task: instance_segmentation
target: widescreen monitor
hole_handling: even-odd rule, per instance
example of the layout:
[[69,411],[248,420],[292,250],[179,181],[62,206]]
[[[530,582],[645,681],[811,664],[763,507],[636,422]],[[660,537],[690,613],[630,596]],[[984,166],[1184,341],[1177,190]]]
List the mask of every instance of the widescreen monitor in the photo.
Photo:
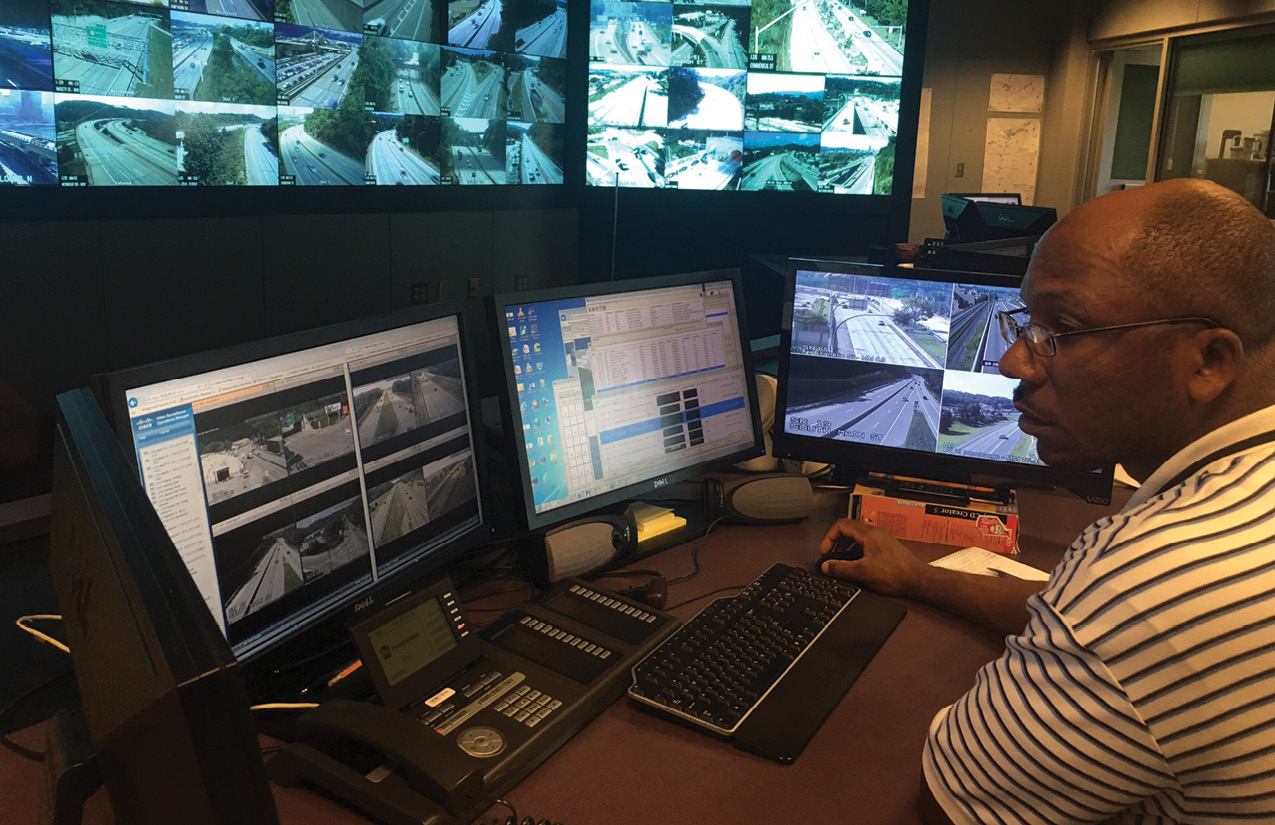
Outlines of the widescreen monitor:
[[788,287],[782,343],[774,447],[777,457],[829,462],[855,473],[879,472],[944,481],[976,482],[1038,488],[1062,488],[1094,502],[1110,501],[1112,467],[1086,471],[1050,468],[1037,457],[1035,440],[1020,430],[1012,396],[1018,381],[1000,374],[997,361],[1009,346],[1000,333],[994,314],[1023,307],[1015,276],[793,259],[788,264]]
[[972,200],[960,195],[944,194],[941,198],[941,208],[948,241],[975,242],[1025,237],[1039,237],[1057,221],[1056,209],[1049,207],[1040,207],[990,201]]
[[905,60],[911,65],[925,38],[905,38],[908,2],[824,3],[777,3],[754,0],[715,2],[592,0],[589,8],[588,137],[584,160],[588,186],[635,188],[807,192],[888,196],[893,183]]
[[1021,205],[1022,202],[1020,193],[949,193],[949,197],[960,198],[976,202],[995,203],[1011,205]]
[[81,389],[60,394],[54,445],[53,498],[49,548],[49,566],[90,739],[117,821],[134,825],[226,825],[274,825],[278,822],[239,665],[194,584],[179,553],[138,482],[130,462],[89,390]]
[[535,529],[609,505],[646,495],[671,482],[697,475],[718,464],[757,456],[764,450],[737,269],[639,280],[582,285],[534,293],[517,293],[496,297],[494,326],[503,342],[506,416],[521,484],[524,520]]
[[472,361],[467,356],[461,308],[454,303],[367,320],[108,374],[102,383],[119,436],[135,455],[141,479],[218,625],[240,659],[252,658],[326,620],[397,593],[474,543],[485,531]]
[[563,182],[567,71],[567,0],[378,0],[156,0],[150,3],[103,0],[5,0],[0,6],[0,184],[78,187],[457,185],[559,184]]

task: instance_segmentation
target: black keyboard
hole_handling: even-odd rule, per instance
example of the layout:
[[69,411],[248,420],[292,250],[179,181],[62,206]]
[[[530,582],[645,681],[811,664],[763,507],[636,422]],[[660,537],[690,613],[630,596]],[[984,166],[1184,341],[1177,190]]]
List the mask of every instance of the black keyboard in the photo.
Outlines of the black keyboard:
[[[900,620],[905,612],[895,604],[848,584],[784,564],[775,564],[735,597],[715,600],[633,668],[633,683],[628,693],[634,700],[718,736],[734,738],[739,746],[753,748],[781,761],[792,761]],[[870,606],[862,621],[854,620],[852,606],[861,600]],[[806,706],[794,716],[785,707],[794,699]],[[812,702],[821,712],[811,715]]]

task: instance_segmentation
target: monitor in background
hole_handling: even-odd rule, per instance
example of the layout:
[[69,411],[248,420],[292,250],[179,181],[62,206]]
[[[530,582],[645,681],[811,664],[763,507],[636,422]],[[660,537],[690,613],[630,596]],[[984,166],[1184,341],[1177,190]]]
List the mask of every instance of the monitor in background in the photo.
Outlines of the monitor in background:
[[949,193],[948,197],[962,198],[969,201],[1013,205],[1022,205],[1021,196],[1019,193]]
[[473,381],[458,305],[439,305],[112,373],[102,381],[119,437],[133,448],[143,483],[218,626],[241,661],[275,650],[282,660],[295,654],[277,649],[322,623],[335,641],[346,640],[340,619],[398,594],[452,558],[484,534]]
[[703,473],[708,465],[761,455],[762,437],[737,269],[614,283],[590,284],[496,297],[494,329],[502,330],[506,413],[521,481],[524,520],[532,528],[543,527],[608,505],[643,496],[668,483]]
[[941,208],[946,231],[946,239],[950,241],[973,242],[1025,237],[1039,237],[1057,221],[1056,209],[1049,207],[1039,207],[972,200],[959,195],[945,194],[941,196]]
[[203,602],[177,550],[142,489],[128,459],[88,389],[59,395],[55,447],[49,563],[90,737],[117,821],[140,825],[168,825],[172,823],[272,825],[278,821],[265,775],[242,675],[230,648]]
[[999,331],[994,313],[1021,307],[1017,277],[795,259],[789,262],[786,317],[791,319],[783,334],[776,416],[774,447],[777,457],[831,462],[851,474],[873,471],[945,481],[1064,489],[1098,503],[1110,501],[1112,467],[1089,472],[1051,468],[1037,458],[1034,439],[1019,430],[1012,395],[1017,382],[1000,374],[996,363],[1008,346]]

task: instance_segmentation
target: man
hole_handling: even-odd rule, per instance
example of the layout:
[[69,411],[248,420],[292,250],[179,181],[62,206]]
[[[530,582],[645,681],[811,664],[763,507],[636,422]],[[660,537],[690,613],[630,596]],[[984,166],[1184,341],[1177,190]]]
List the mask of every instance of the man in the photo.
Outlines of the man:
[[1040,242],[1021,288],[1026,311],[1002,314],[1001,324],[1012,345],[1000,361],[1000,373],[1021,381],[1014,394],[1022,430],[1036,438],[1039,457],[1051,465],[1080,469],[1119,461],[1141,485],[1121,512],[1092,524],[1077,538],[1044,584],[958,573],[925,565],[884,531],[843,520],[832,526],[819,551],[852,541],[864,545],[860,561],[824,560],[824,571],[888,594],[921,599],[1008,634],[1005,654],[981,670],[971,691],[934,718],[923,756],[926,822],[995,823],[1151,822],[1160,823],[1250,823],[1275,821],[1275,345],[1275,227],[1254,208],[1230,191],[1204,181],[1178,180],[1107,195],[1081,206],[1058,223]]

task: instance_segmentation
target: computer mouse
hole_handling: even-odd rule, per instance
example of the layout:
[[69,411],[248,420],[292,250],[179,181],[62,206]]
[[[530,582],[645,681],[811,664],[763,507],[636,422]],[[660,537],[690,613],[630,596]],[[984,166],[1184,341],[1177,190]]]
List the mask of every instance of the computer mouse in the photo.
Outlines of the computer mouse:
[[847,540],[837,543],[829,553],[819,556],[816,563],[816,570],[823,572],[823,562],[829,560],[847,560],[852,561],[861,559],[863,555],[863,547],[861,543]]

